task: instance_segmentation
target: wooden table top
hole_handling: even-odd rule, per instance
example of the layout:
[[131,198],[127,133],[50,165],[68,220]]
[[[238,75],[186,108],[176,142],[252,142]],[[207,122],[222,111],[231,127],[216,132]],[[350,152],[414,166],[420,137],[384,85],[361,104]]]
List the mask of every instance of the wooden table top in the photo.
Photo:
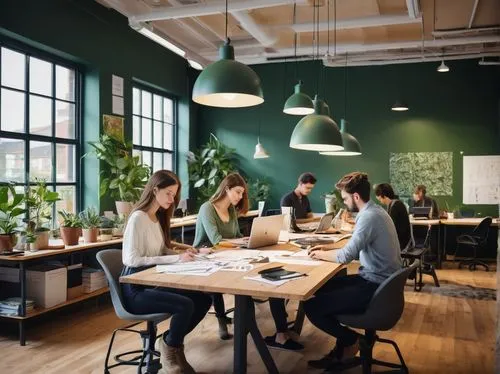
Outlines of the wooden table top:
[[[453,219],[443,219],[442,218],[441,223],[445,225],[472,226],[478,225],[484,218],[455,218]],[[495,218],[493,218],[491,226],[498,226],[499,223],[499,219]]]
[[[289,264],[282,264],[286,270],[305,272],[307,276],[296,279],[279,286],[272,285],[243,278],[247,276],[256,276],[260,270],[278,265],[278,262],[262,264],[254,264],[254,269],[247,272],[219,271],[209,276],[181,275],[157,273],[155,267],[150,269],[120,278],[119,282],[150,286],[168,287],[181,289],[194,290],[212,293],[219,293],[267,298],[268,297],[284,298],[294,300],[305,300],[309,298],[326,282],[342,269],[344,265],[328,262],[323,262],[317,266],[313,266]],[[288,243],[265,248],[272,250],[286,250],[294,251],[298,249]],[[265,250],[263,247],[258,250]]]
[[[93,243],[82,243],[77,245],[71,246],[64,246],[62,239],[50,240],[49,242],[49,246],[53,246],[54,248],[45,249],[36,251],[25,252],[20,255],[4,256],[0,256],[0,261],[16,262],[33,260],[34,259],[48,257],[56,255],[65,254],[82,251],[94,248],[105,247],[115,245],[122,245],[122,238],[118,238],[106,241],[100,241]],[[63,248],[57,248],[55,247],[62,247]]]

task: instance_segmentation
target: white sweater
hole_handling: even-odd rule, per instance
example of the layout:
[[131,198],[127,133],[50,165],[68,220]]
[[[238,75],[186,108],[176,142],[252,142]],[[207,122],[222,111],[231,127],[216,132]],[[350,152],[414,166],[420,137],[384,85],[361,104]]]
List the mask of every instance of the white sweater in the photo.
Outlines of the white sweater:
[[166,248],[160,224],[151,220],[146,212],[140,211],[135,211],[129,216],[123,239],[122,259],[124,266],[135,267],[173,263],[179,261],[179,256],[173,251]]

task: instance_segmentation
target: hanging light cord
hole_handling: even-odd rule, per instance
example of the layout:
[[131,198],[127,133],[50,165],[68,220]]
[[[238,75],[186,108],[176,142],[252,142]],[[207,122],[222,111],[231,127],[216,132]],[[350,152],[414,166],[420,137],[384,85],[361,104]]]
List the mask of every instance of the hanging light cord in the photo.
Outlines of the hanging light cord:
[[327,57],[329,57],[330,49],[330,0],[328,0],[327,3]]
[[[297,51],[297,33],[295,30],[294,37],[294,48],[295,68],[295,79],[297,82],[298,78],[298,70]],[[295,26],[296,22],[296,1],[294,1],[293,12],[293,26]]]
[[344,119],[347,119],[347,80],[348,80],[347,76],[348,72],[347,69],[348,55],[346,51],[345,59],[345,63],[344,80]]
[[336,0],[334,0],[334,58],[336,55],[336,43],[337,39],[336,22],[336,4]]
[[[319,64],[319,8],[317,5],[317,0],[315,0],[314,3],[314,20],[315,24],[316,42],[316,59]],[[319,86],[321,71],[321,67],[317,75],[316,90],[317,94],[319,94]]]
[[230,41],[228,37],[228,0],[226,0],[225,3],[225,43],[229,44]]

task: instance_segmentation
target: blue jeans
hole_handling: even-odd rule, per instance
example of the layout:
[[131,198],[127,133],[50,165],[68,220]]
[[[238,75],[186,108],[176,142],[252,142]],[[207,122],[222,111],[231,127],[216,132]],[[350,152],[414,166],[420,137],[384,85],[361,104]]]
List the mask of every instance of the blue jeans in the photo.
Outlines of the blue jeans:
[[[205,316],[212,304],[212,300],[210,296],[202,292],[169,288],[153,288],[140,286],[129,284],[121,284],[122,294],[126,310],[134,314],[140,314],[167,313],[171,314],[170,328],[167,334],[164,334],[165,343],[174,347],[179,347],[183,344],[184,338],[188,333],[192,331]],[[126,267],[122,270],[122,275],[128,275],[146,269]]]
[[337,345],[340,347],[346,347],[355,343],[358,337],[357,333],[347,327],[340,324],[336,316],[343,314],[360,314],[364,312],[368,306],[379,284],[368,281],[356,274],[332,278],[322,287],[316,292],[315,296],[305,302],[304,307],[306,315],[313,325],[327,333],[337,338]]

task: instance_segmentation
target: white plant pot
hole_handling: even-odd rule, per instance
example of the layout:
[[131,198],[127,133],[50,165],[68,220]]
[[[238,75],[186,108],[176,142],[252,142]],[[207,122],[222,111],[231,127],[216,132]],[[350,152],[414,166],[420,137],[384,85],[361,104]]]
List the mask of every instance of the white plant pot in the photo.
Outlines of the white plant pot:
[[121,201],[117,201],[115,202],[117,213],[118,215],[122,215],[127,216],[129,215],[133,207],[133,203],[129,202]]
[[49,231],[43,231],[36,233],[36,239],[34,243],[31,243],[30,248],[31,251],[37,251],[39,250],[48,248],[49,244]]
[[326,194],[324,198],[325,200],[325,210],[327,214],[332,212],[334,211],[333,204],[334,200],[336,199],[335,195],[331,194],[332,195]]
[[454,213],[450,212],[452,213],[448,212],[447,214],[447,218],[450,219],[454,219]]

